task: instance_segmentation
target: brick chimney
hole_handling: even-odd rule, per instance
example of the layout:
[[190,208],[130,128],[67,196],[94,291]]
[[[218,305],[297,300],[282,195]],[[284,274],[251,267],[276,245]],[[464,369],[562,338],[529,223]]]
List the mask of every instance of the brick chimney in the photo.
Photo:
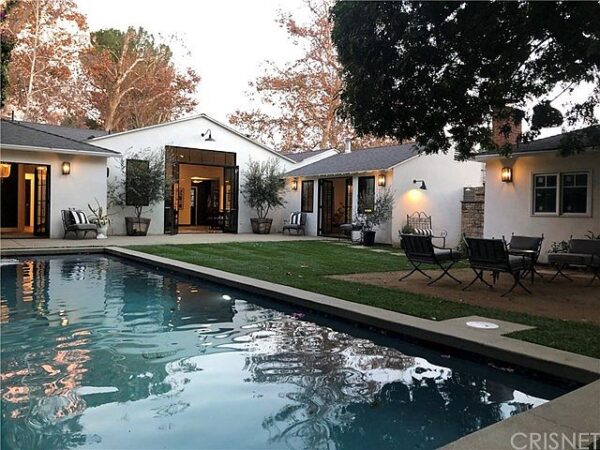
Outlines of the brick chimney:
[[515,122],[510,112],[507,114],[503,114],[502,117],[494,117],[492,120],[492,140],[497,146],[502,147],[508,144],[515,145],[522,133],[522,121]]

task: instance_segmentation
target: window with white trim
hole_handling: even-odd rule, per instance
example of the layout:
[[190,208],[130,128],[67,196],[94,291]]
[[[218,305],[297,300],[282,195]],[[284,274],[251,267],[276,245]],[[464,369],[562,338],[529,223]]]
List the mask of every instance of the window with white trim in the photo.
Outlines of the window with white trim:
[[579,172],[551,173],[533,174],[533,215],[591,215],[591,174],[586,171],[577,171]]

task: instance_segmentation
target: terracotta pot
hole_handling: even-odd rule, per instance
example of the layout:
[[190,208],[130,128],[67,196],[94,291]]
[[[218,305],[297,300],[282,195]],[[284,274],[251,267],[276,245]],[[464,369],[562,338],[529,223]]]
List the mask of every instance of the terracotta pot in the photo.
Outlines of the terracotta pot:
[[272,219],[267,218],[263,219],[254,218],[250,219],[253,233],[258,234],[269,234],[271,227],[272,223]]

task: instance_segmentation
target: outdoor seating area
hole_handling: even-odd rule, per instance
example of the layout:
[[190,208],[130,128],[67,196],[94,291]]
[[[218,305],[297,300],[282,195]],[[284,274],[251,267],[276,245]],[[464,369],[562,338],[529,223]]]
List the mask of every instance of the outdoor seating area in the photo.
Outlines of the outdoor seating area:
[[282,232],[283,235],[287,229],[289,235],[293,229],[298,236],[302,231],[302,234],[305,234],[306,217],[306,213],[297,212],[293,212],[290,216],[289,221],[284,221]]
[[95,238],[98,234],[98,229],[97,225],[89,222],[85,213],[79,209],[72,209],[62,210],[61,214],[64,227],[64,234],[63,239],[66,239],[68,234],[72,233],[76,239],[85,239],[88,233],[94,233]]

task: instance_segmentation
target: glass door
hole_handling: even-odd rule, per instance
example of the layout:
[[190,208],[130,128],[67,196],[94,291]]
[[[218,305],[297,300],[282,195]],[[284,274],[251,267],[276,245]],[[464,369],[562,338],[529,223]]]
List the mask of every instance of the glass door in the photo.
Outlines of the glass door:
[[320,220],[319,235],[327,235],[332,233],[332,228],[334,207],[333,182],[330,180],[319,180],[319,205],[320,215],[319,213]]
[[179,165],[174,155],[173,151],[169,149],[165,153],[165,184],[166,188],[165,197],[164,220],[164,233],[174,235],[178,233],[178,224],[179,216],[178,212],[179,208]]
[[239,166],[233,167],[224,167],[224,198],[223,221],[223,231],[229,233],[238,233],[238,214]]
[[45,237],[49,237],[49,217],[48,217],[50,198],[49,185],[49,167],[45,166],[37,166],[36,168],[34,181],[35,187],[34,200],[35,204],[34,217],[34,225],[33,234],[36,236]]

